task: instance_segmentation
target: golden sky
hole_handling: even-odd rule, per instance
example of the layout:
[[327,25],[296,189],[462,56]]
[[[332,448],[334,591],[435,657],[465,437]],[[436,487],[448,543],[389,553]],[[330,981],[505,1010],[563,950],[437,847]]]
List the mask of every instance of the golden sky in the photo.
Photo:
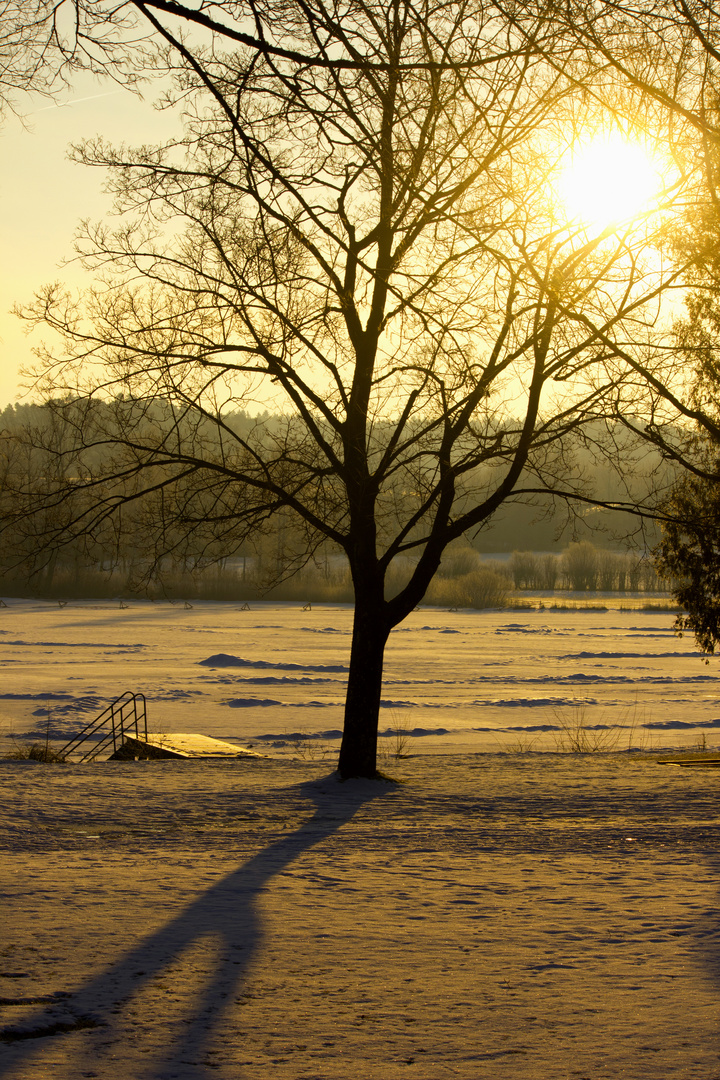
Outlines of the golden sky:
[[[79,76],[73,87],[60,94],[54,102],[32,97],[20,103],[24,119],[9,116],[0,130],[0,408],[26,394],[18,372],[33,363],[32,347],[40,341],[39,330],[28,336],[23,325],[10,311],[13,305],[31,302],[34,292],[49,282],[60,281],[72,286],[87,281],[77,263],[63,263],[73,255],[73,236],[81,219],[101,220],[110,208],[109,198],[103,194],[104,172],[68,161],[68,145],[100,134],[115,143],[139,144],[161,142],[177,132],[177,117],[153,109],[150,99],[145,102],[108,80],[101,82],[89,76]],[[635,193],[629,181],[643,173],[642,163],[610,151],[608,142],[596,141],[588,146],[599,150],[588,165],[580,152],[572,169],[565,170],[570,199],[581,200],[571,211],[588,217],[587,200],[595,210],[613,183],[622,197]],[[623,146],[621,152],[641,154],[641,148]],[[609,222],[603,220],[592,227],[604,229]],[[629,212],[621,207],[620,217]]]
[[74,164],[67,159],[67,148],[71,142],[101,134],[115,142],[135,143],[162,141],[169,133],[170,116],[154,111],[150,103],[141,100],[110,82],[101,83],[88,77],[78,79],[73,87],[60,94],[55,103],[31,97],[20,103],[24,120],[9,116],[0,130],[0,407],[23,397],[18,370],[33,362],[32,347],[38,339],[36,331],[28,337],[21,322],[9,312],[14,304],[31,301],[34,291],[46,283],[58,280],[73,284],[81,280],[79,267],[61,265],[73,252],[73,236],[81,218],[102,219],[110,204],[103,192],[103,172]]

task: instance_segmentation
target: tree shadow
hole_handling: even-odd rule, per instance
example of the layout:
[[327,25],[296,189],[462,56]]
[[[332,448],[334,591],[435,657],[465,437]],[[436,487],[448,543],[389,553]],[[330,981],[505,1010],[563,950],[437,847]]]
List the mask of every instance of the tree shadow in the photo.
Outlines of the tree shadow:
[[[135,997],[192,946],[211,936],[218,944],[216,964],[204,991],[193,1003],[192,1014],[184,1020],[184,1036],[167,1049],[167,1054],[144,1074],[160,1078],[181,1065],[184,1080],[207,1075],[207,1069],[197,1060],[209,1050],[215,1029],[238,993],[263,939],[263,926],[256,899],[274,877],[293,863],[297,858],[335,833],[367,802],[397,790],[391,785],[376,780],[340,784],[334,776],[297,786],[315,810],[299,828],[270,844],[196,899],[165,926],[143,938],[134,948],[71,994],[63,995],[57,1005],[39,1011],[19,1026],[0,1029],[0,1044],[13,1044],[5,1066],[0,1066],[0,1077],[40,1053],[45,1038],[100,1025],[112,1040],[115,1014],[129,998]],[[99,1062],[98,1048],[91,1045],[77,1053],[88,1062],[73,1061],[76,1076]]]
[[[720,988],[720,903],[716,903],[701,914],[692,925],[690,935],[690,941],[691,947],[699,959],[706,974],[716,986]],[[709,867],[711,874],[716,880],[720,881],[720,857],[709,855],[704,858],[705,865]]]

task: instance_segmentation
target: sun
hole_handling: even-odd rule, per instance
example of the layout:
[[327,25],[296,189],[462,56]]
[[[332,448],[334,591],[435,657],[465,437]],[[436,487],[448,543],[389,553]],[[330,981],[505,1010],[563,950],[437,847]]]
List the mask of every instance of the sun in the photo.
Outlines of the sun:
[[660,170],[651,153],[641,142],[634,142],[618,133],[584,141],[580,140],[567,152],[557,188],[557,192],[568,215],[575,222],[590,228],[603,230],[631,220],[649,209],[662,186]]

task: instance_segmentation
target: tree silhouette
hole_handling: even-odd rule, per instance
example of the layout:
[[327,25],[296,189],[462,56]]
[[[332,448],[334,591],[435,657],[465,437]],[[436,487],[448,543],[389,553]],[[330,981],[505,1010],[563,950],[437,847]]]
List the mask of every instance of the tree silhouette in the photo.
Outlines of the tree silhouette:
[[[681,361],[658,340],[663,294],[681,281],[682,267],[662,257],[662,230],[670,207],[596,232],[568,220],[554,192],[557,175],[579,131],[619,122],[641,106],[600,76],[546,4],[528,4],[511,17],[496,3],[397,3],[351,2],[341,16],[321,3],[260,5],[255,33],[271,38],[275,51],[182,44],[165,57],[186,115],[186,138],[160,147],[112,148],[97,140],[76,151],[88,166],[107,169],[121,225],[87,226],[78,247],[99,285],[80,301],[50,285],[25,316],[58,330],[64,348],[43,354],[43,384],[70,440],[59,452],[73,459],[73,470],[56,469],[40,500],[46,508],[74,497],[78,511],[47,539],[52,546],[92,532],[128,502],[151,497],[158,516],[152,534],[157,559],[187,536],[206,536],[230,555],[273,515],[285,514],[302,533],[299,561],[328,541],[347,555],[356,596],[340,773],[374,776],[384,648],[390,633],[422,599],[448,543],[482,526],[505,501],[550,496],[603,506],[589,471],[572,459],[571,443],[583,440],[623,466],[615,421],[621,416],[631,438],[649,438],[692,410],[683,400]],[[234,411],[271,409],[284,419],[238,430],[227,419]],[[414,561],[403,589],[385,597],[387,570],[411,556]],[[664,113],[650,101],[642,121],[661,128]]]

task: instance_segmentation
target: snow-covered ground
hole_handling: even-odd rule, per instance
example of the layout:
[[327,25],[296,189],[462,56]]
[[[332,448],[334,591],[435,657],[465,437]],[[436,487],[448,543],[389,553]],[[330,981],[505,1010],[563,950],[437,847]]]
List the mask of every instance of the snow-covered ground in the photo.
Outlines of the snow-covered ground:
[[[253,605],[210,603],[192,606],[145,603],[78,602],[66,605],[10,600],[0,611],[0,657],[5,675],[0,692],[0,737],[46,738],[65,740],[125,689],[147,695],[150,728],[155,731],[197,733],[295,754],[299,740],[307,752],[335,754],[339,742],[353,612],[345,606]],[[691,638],[674,636],[672,614],[635,611],[558,611],[452,612],[423,607],[392,633],[387,651],[381,731],[402,730],[415,751],[424,753],[523,748],[554,749],[566,730],[581,721],[618,750],[720,742],[720,667],[703,663]]]
[[[409,757],[384,763],[403,783],[337,782],[331,773],[337,738],[307,738],[339,728],[351,613],[342,608],[136,605],[11,603],[0,611],[1,719],[6,734],[64,737],[126,687],[147,693],[151,728],[214,735],[263,747],[270,756],[260,760],[200,762],[110,762],[67,766],[0,761],[0,833],[3,928],[0,939],[0,1075],[15,1080],[205,1080],[401,1080],[496,1080],[719,1079],[720,958],[718,769],[661,767],[654,756],[626,748],[712,742],[720,711],[716,667],[703,665],[688,640],[673,638],[670,615],[616,612],[415,613],[393,636],[389,650],[383,726],[407,728]],[[533,737],[548,751],[561,736],[565,716],[615,727],[615,753],[589,755],[493,752]]]

